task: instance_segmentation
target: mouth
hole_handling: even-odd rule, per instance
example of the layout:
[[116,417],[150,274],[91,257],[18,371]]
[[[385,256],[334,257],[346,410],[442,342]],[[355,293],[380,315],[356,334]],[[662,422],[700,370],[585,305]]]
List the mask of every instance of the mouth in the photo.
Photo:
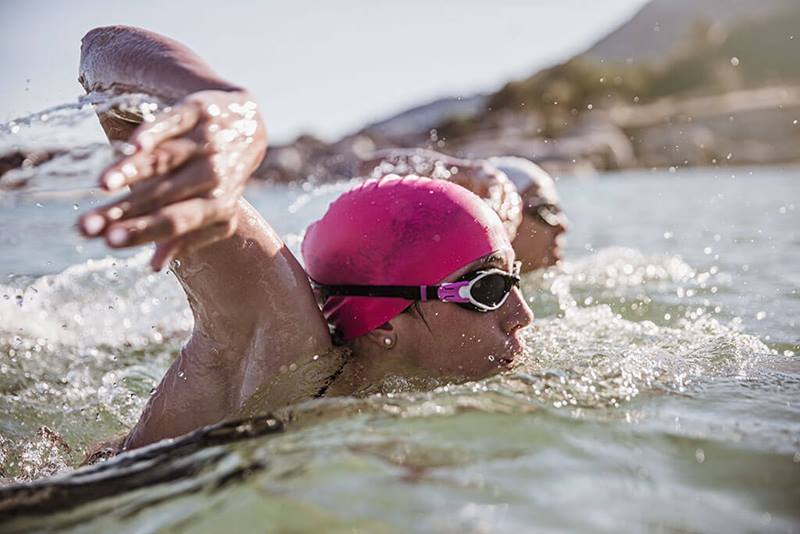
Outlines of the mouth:
[[518,330],[516,330],[505,340],[504,347],[504,355],[498,359],[499,363],[504,366],[508,367],[514,364],[520,355],[522,355],[524,348],[521,342],[518,338]]
[[515,361],[515,357],[511,356],[513,357],[508,357],[500,358],[498,361],[500,365],[500,366],[508,368],[512,367]]
[[551,254],[555,256],[559,256],[560,257],[562,249],[564,245],[564,241],[560,235],[554,241],[551,250]]

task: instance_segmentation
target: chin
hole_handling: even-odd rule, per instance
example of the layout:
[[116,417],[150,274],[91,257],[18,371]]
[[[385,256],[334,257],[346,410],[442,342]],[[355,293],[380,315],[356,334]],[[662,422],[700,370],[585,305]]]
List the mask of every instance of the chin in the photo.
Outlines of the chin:
[[557,246],[547,252],[548,253],[544,258],[542,262],[542,267],[551,267],[555,265],[562,260],[562,254],[560,248]]

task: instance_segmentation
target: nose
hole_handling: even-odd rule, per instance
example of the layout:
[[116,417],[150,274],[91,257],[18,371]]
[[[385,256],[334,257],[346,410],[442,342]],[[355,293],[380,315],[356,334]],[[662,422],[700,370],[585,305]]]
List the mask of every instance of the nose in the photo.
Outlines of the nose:
[[522,293],[517,287],[512,289],[506,302],[503,307],[507,313],[503,317],[501,327],[506,334],[511,334],[516,330],[527,326],[531,324],[534,318],[534,314],[526,302]]
[[571,223],[565,213],[561,212],[559,215],[558,223],[556,227],[556,235],[560,235],[566,232],[569,228]]

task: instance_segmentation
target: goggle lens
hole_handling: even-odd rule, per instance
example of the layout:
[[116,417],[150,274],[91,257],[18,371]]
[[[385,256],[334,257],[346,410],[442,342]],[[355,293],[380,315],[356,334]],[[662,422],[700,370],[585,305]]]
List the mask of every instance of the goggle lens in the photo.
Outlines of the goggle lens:
[[461,282],[474,280],[470,287],[469,295],[473,302],[456,302],[461,306],[471,310],[483,312],[496,310],[503,305],[513,287],[519,285],[519,274],[521,263],[515,262],[511,274],[498,270],[481,270],[466,274],[460,278]]
[[506,296],[510,289],[509,285],[504,278],[504,277],[498,274],[490,274],[478,280],[471,287],[471,294],[473,299],[487,306],[492,307],[499,305]]

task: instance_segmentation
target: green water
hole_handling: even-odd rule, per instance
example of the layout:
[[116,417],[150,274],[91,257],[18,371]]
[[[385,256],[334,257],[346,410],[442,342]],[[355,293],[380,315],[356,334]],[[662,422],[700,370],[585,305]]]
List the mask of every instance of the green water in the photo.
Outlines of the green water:
[[[538,318],[526,334],[527,352],[520,367],[505,375],[476,383],[359,399],[327,399],[293,407],[277,415],[286,421],[285,432],[198,451],[181,460],[201,467],[174,480],[86,503],[65,512],[5,517],[2,531],[69,529],[82,532],[219,531],[253,532],[306,530],[386,532],[649,531],[797,532],[800,528],[800,345],[800,199],[796,169],[765,168],[629,173],[558,182],[572,225],[564,264],[526,279],[523,288]],[[89,444],[130,427],[192,325],[175,279],[146,271],[147,251],[112,259],[102,247],[78,239],[70,225],[78,212],[101,199],[45,193],[5,194],[0,201],[0,465],[5,484],[69,473]],[[346,184],[308,191],[301,187],[253,187],[247,195],[295,249],[303,229]]]

